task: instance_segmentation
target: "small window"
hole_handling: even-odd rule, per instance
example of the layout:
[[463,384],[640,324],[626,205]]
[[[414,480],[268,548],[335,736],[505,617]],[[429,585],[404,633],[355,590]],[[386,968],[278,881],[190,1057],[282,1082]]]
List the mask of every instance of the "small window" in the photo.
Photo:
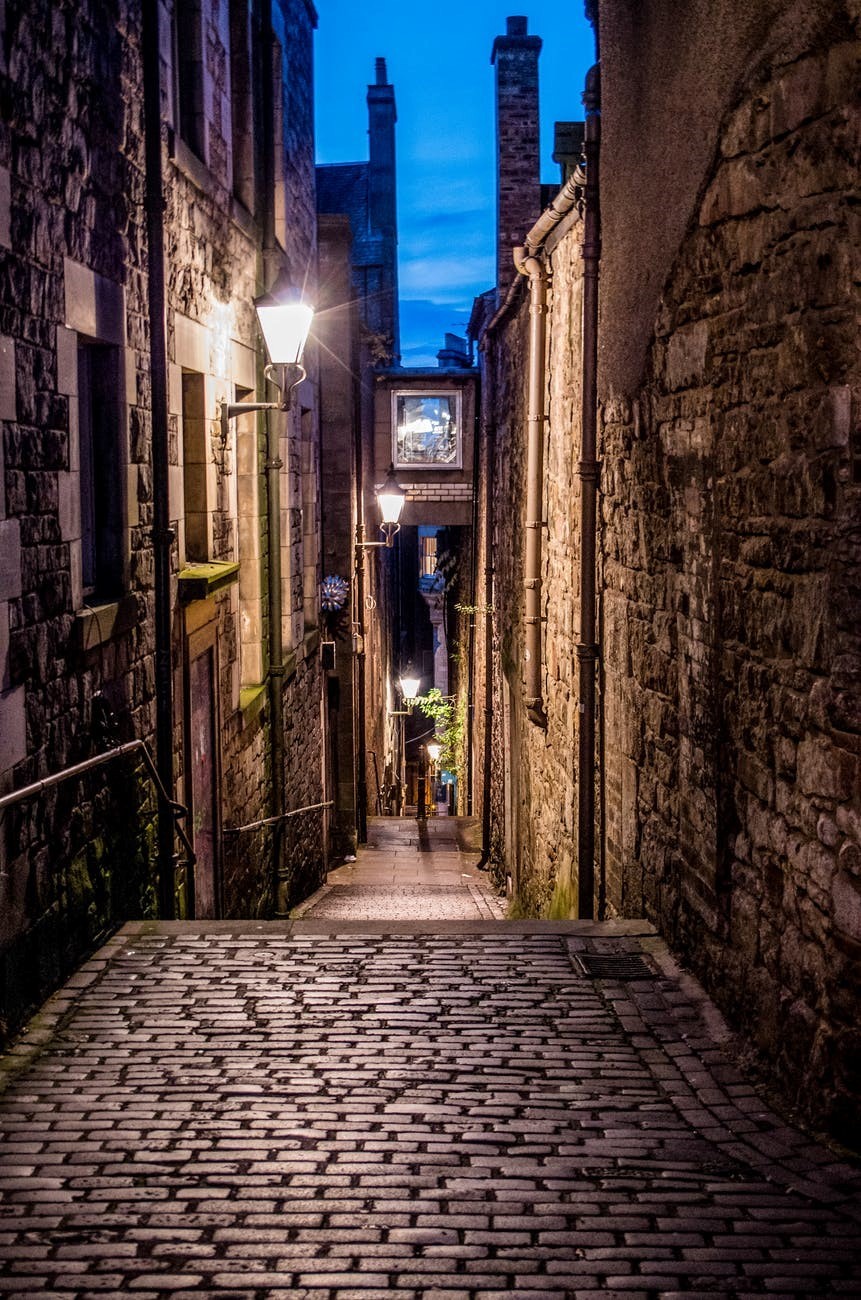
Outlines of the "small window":
[[187,561],[206,561],[210,559],[210,539],[212,527],[209,486],[210,470],[209,438],[205,416],[205,377],[198,372],[184,371],[182,375],[182,429],[185,530],[185,557]]
[[233,194],[250,213],[255,211],[255,135],[255,89],[252,70],[251,9],[246,0],[229,0],[230,44],[231,114]]
[[179,134],[185,142],[200,158],[205,160],[203,30],[200,0],[174,0],[174,49],[176,116]]
[[117,347],[79,338],[78,349],[78,400],[80,468],[82,570],[83,593],[88,599],[111,600],[121,594],[123,583],[123,459],[121,455],[121,421],[119,351]]
[[453,391],[402,391],[393,392],[393,450],[395,467],[460,468],[462,464],[461,425],[461,394]]
[[437,563],[437,534],[420,534],[420,577],[433,577],[436,571]]

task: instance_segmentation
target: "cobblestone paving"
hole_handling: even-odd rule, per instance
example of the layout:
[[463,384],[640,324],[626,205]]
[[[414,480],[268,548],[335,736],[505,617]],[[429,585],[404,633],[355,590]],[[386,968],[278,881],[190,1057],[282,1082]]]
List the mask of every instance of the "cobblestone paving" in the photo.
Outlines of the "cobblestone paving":
[[493,893],[488,876],[475,868],[480,852],[465,849],[468,820],[442,817],[419,823],[409,818],[373,818],[369,820],[369,844],[359,852],[358,861],[345,864],[329,872],[326,886],[293,913],[296,917],[346,921],[391,919],[400,920],[503,920],[507,901]]
[[[0,1103],[1,1295],[229,1297],[233,1300],[367,1300],[395,1296],[441,1300],[624,1297],[861,1295],[859,1173],[773,1117],[715,1044],[716,1022],[707,1004],[644,929],[487,923],[459,931],[393,925],[388,932],[327,933],[321,923],[128,926],[70,982],[5,1062],[8,1083]],[[645,952],[658,977],[631,982],[586,978],[571,957],[584,949]]]

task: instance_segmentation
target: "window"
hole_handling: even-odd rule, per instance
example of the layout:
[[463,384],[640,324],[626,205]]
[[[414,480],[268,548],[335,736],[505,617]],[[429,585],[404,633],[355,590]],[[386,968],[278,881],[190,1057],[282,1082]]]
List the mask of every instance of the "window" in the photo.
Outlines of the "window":
[[255,109],[252,70],[251,9],[246,0],[229,0],[230,44],[232,165],[234,195],[250,213],[255,211]]
[[82,560],[82,584],[85,597],[108,601],[119,595],[123,584],[123,468],[120,442],[121,428],[119,348],[78,338],[78,395]]
[[428,534],[420,534],[419,540],[420,546],[420,577],[433,577],[436,571],[437,563],[437,533]]
[[199,157],[205,160],[204,76],[204,54],[202,17],[200,0],[174,0],[174,49],[176,121],[180,136]]
[[459,392],[438,390],[421,392],[400,390],[392,394],[393,458],[396,467],[460,468],[462,464],[461,431],[461,396]]
[[210,538],[212,523],[209,499],[210,462],[207,425],[205,418],[205,377],[197,372],[182,371],[182,428],[185,537],[185,561],[205,561],[210,559]]

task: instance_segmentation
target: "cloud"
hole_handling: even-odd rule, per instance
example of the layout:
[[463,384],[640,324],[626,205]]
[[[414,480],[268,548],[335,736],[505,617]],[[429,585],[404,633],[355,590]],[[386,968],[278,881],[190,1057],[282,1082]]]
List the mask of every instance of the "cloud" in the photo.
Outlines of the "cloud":
[[488,255],[453,256],[449,251],[447,256],[430,256],[401,259],[399,277],[401,292],[407,298],[423,297],[438,303],[462,303],[470,300],[494,281],[495,275],[492,256]]
[[443,345],[445,332],[450,332],[464,336],[472,306],[472,299],[459,304],[444,304],[426,298],[402,299],[400,312],[402,364],[409,366],[437,366],[436,354]]

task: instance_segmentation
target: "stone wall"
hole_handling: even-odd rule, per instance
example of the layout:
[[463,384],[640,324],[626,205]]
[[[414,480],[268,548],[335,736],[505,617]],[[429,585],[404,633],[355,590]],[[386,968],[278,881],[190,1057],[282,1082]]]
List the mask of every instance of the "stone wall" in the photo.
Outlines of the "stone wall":
[[[528,306],[526,284],[509,312],[485,335],[482,397],[485,432],[483,451],[479,570],[486,563],[486,485],[488,466],[487,425],[492,423],[494,457],[491,472],[493,499],[493,623],[496,642],[493,717],[493,776],[492,853],[500,883],[508,883],[517,909],[529,914],[566,913],[574,906],[576,841],[574,761],[577,712],[574,647],[579,613],[577,582],[577,478],[580,408],[581,227],[576,215],[560,228],[548,252],[552,283],[549,300],[547,414],[543,478],[542,619],[543,664],[541,684],[547,720],[546,730],[528,719],[524,704],[524,560],[526,476],[526,376],[528,352]],[[483,756],[484,627],[479,626],[476,640],[478,668],[474,751]]]
[[602,450],[605,659],[607,673],[608,857],[611,898],[620,911],[650,915],[703,976],[717,1000],[773,1062],[799,1102],[838,1125],[847,1120],[858,1082],[857,961],[861,948],[861,848],[858,687],[861,682],[861,605],[857,547],[861,500],[851,465],[850,434],[858,397],[851,196],[859,160],[856,110],[849,107],[858,49],[840,6],[806,51],[768,51],[721,124],[717,152],[700,187],[700,204],[672,265],[648,350],[645,383],[633,400],[606,390]]
[[[110,740],[152,735],[151,558],[147,533],[152,514],[146,440],[147,360],[140,325],[145,309],[142,147],[139,96],[139,20],[134,9],[117,24],[112,7],[94,1],[75,12],[47,4],[6,3],[1,91],[4,105],[0,147],[0,347],[3,360],[0,463],[0,776],[4,793],[87,758]],[[150,787],[130,759],[8,810],[0,827],[0,938],[3,950],[2,1019],[10,1026],[117,923],[152,907],[150,870],[154,813]],[[78,424],[78,337],[95,338],[116,348],[120,372],[117,414],[122,436],[116,490],[124,502],[123,596],[95,614],[82,596]]]
[[[120,740],[154,740],[154,592],[149,333],[145,241],[140,5],[84,0],[65,8],[13,1],[5,5],[0,144],[0,545],[0,787],[5,791],[56,772]],[[169,30],[173,6],[161,5],[165,139],[164,169],[170,411],[170,518],[177,534],[172,559],[174,701],[177,795],[189,799],[186,765],[189,646],[211,635],[215,658],[217,821],[227,828],[272,812],[270,713],[265,680],[268,627],[263,423],[245,416],[242,448],[235,423],[223,443],[217,417],[220,400],[263,390],[252,299],[263,287],[261,214],[247,211],[232,192],[229,30],[226,6],[207,0],[201,10],[204,128],[194,151],[178,130]],[[5,813],[0,834],[0,926],[5,980],[0,1011],[12,1025],[117,923],[152,911],[156,808],[144,771],[127,759]],[[316,625],[319,564],[319,434],[313,345],[295,411],[282,425],[282,562],[284,585],[286,804],[292,809],[327,798],[321,745],[326,713]],[[316,258],[310,60],[314,11],[302,0],[272,5],[284,66],[279,194],[292,213],[268,262],[286,264],[313,298]],[[116,351],[116,469],[110,492],[119,500],[115,588],[88,592],[84,564],[81,349],[93,345]],[[268,915],[276,902],[270,830],[225,840],[215,909],[232,916]],[[292,829],[287,850],[288,893],[315,888],[325,861],[325,817],[318,811]],[[241,578],[206,600],[185,601],[178,577],[190,559],[240,566]]]

